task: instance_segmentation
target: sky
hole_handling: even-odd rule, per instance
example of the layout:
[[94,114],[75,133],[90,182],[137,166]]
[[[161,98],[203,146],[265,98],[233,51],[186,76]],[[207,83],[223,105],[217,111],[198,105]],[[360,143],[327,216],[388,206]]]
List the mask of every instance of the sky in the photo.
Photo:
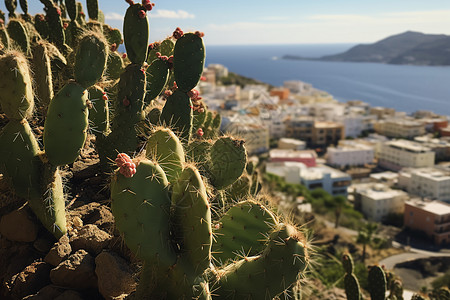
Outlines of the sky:
[[[401,33],[409,30],[432,34],[450,34],[450,0],[379,0],[375,1],[363,0],[234,0],[221,1],[215,0],[154,0],[155,8],[147,14],[150,22],[150,42],[160,40],[171,34],[176,27],[180,27],[185,31],[201,31],[205,33],[205,42],[209,45],[316,44],[355,43],[372,43],[391,35]],[[106,22],[114,27],[121,29],[123,17],[128,4],[123,0],[99,0],[99,5],[106,17]],[[42,12],[43,5],[37,0],[28,0],[30,13]],[[0,9],[6,11],[3,1],[0,1]]]

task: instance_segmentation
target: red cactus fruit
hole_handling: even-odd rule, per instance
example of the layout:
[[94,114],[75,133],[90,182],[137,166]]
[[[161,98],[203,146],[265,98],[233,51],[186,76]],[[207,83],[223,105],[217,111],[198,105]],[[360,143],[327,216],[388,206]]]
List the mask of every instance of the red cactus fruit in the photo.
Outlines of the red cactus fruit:
[[176,39],[178,39],[182,37],[184,33],[183,32],[178,26],[173,33],[173,37]]
[[125,52],[122,56],[123,60],[124,59],[128,56],[127,55]]
[[105,101],[109,100],[108,99],[108,97],[106,93],[103,93],[102,99]]
[[204,133],[202,129],[203,128],[199,128],[197,131],[197,135],[201,137],[202,135],[203,137]]
[[151,11],[153,7],[155,4],[150,2],[150,0],[144,0],[142,1],[142,5],[147,11]]
[[125,153],[119,153],[117,156],[116,160],[115,158],[115,163],[116,163],[118,167],[123,167],[121,166],[127,162],[132,162],[131,158]]
[[146,11],[144,10],[140,10],[138,13],[138,17],[142,19],[146,17]]
[[165,96],[168,97],[172,95],[172,91],[168,90],[167,89],[164,93]]
[[128,178],[129,178],[133,177],[136,172],[136,165],[132,162],[126,162],[120,167],[119,171],[122,175]]
[[196,35],[201,38],[205,37],[204,36],[204,33],[199,31],[196,31],[195,34]]
[[118,44],[115,43],[111,44],[110,49],[110,50],[114,52],[115,51],[117,50],[117,45]]

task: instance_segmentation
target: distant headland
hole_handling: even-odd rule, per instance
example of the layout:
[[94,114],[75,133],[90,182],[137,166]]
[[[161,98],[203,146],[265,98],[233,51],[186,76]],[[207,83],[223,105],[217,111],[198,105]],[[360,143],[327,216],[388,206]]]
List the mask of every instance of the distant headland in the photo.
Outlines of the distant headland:
[[298,56],[294,54],[283,55],[283,59],[312,60],[325,61],[350,62],[366,62],[409,65],[444,66],[450,64],[450,35],[425,34],[418,32],[408,31],[403,33],[391,36],[372,44],[360,44],[353,47],[347,51],[339,54],[323,56],[318,58],[311,58]]

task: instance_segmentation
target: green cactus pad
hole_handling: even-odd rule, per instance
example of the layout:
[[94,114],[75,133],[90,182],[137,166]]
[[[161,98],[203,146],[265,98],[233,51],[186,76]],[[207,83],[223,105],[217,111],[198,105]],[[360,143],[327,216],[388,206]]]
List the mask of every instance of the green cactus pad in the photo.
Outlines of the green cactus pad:
[[78,8],[76,2],[76,0],[65,0],[66,9],[69,16],[72,21],[74,21],[77,19],[78,15]]
[[83,34],[84,30],[78,23],[77,21],[71,21],[68,25],[65,31],[66,37],[66,43],[71,47],[75,48],[79,45],[80,39]]
[[174,54],[173,53],[175,45],[172,39],[168,38],[161,42],[160,47],[160,51],[161,55],[169,57]]
[[169,214],[171,201],[168,194],[168,181],[161,167],[148,160],[142,159],[136,168],[136,173],[132,178],[127,178],[118,172],[116,172],[111,181],[111,189],[112,209],[117,227],[122,234],[127,245],[136,255],[147,263],[161,265],[167,267],[173,265],[176,261],[176,257],[170,241],[169,228]]
[[226,213],[219,221],[219,228],[214,231],[216,241],[213,245],[214,258],[221,263],[225,263],[230,260],[234,260],[239,256],[254,256],[262,253],[266,246],[268,237],[277,223],[278,223],[274,215],[262,205],[254,201],[248,200],[237,204],[230,208]]
[[17,0],[5,0],[5,5],[9,13],[9,17],[12,18],[16,17],[15,12],[16,7],[17,9]]
[[244,141],[232,138],[233,137],[222,137],[216,140],[210,151],[210,158],[208,162],[208,172],[211,179],[211,183],[218,189],[223,189],[235,182],[242,174],[246,166],[247,156],[244,145]]
[[109,79],[113,79],[114,80],[119,79],[120,76],[124,70],[124,64],[121,56],[118,52],[114,51],[115,52],[110,52],[108,57],[107,66],[106,72],[105,72]]
[[21,8],[25,15],[28,14],[28,5],[27,0],[19,0],[19,3]]
[[21,50],[24,54],[29,55],[30,53],[30,40],[25,27],[22,23],[22,22],[16,19],[11,19],[8,24],[7,30],[10,37],[19,46]]
[[42,193],[40,197],[36,198],[30,198],[28,202],[33,211],[47,230],[51,233],[58,239],[67,233],[65,211],[65,200],[62,179],[58,169],[48,163],[43,166],[42,183],[41,189]]
[[90,19],[94,20],[98,20],[99,15],[98,0],[86,0],[88,13]]
[[47,18],[48,23],[49,27],[49,41],[56,45],[60,51],[64,52],[65,46],[64,47],[65,41],[65,35],[61,16],[61,12],[60,8],[53,4],[46,6]]
[[342,262],[344,270],[347,274],[349,274],[353,273],[354,267],[353,259],[351,255],[348,253],[344,253],[342,257]]
[[3,111],[7,115],[9,119],[15,119],[19,120],[30,117],[34,108],[33,89],[27,60],[20,52],[12,51],[0,57],[0,70],[1,74],[0,95],[0,105]]
[[32,50],[33,56],[32,63],[36,85],[36,94],[39,101],[39,105],[42,109],[42,113],[46,114],[48,106],[51,100],[54,96],[53,89],[53,81],[52,76],[51,63],[46,44],[46,42],[41,41],[34,44]]
[[10,38],[8,33],[4,25],[0,25],[0,46],[2,46],[4,47],[3,50],[5,49],[9,49],[11,44]]
[[88,124],[88,111],[86,102],[88,99],[88,93],[83,87],[76,83],[69,83],[61,89],[51,102],[49,106],[47,116],[44,127],[44,146],[46,154],[50,162],[54,165],[63,165],[73,163],[78,156],[86,140]]
[[123,41],[123,40],[121,32],[117,29],[116,28],[112,28],[108,25],[103,25],[103,31],[107,39],[109,44],[116,44],[117,47],[124,42]]
[[187,33],[177,40],[174,50],[174,74],[177,85],[181,91],[187,92],[193,89],[199,82],[204,68],[205,56],[205,47],[203,43],[203,39],[192,33]]
[[78,16],[76,20],[82,27],[86,26],[85,14],[83,10],[82,4],[81,3],[77,1]]
[[162,111],[161,118],[161,122],[167,126],[171,127],[176,133],[179,136],[185,141],[189,141],[191,135],[193,114],[193,110],[192,103],[188,95],[180,90],[176,90],[172,95],[167,98],[166,102]]
[[206,117],[207,113],[205,109],[203,112],[199,112],[196,110],[197,111],[193,111],[193,131],[196,132],[200,127],[201,129],[203,125],[206,119]]
[[371,266],[370,268],[369,266],[368,283],[368,290],[371,296],[371,300],[383,300],[385,299],[386,289],[387,281],[386,283],[386,278],[385,274],[383,270],[380,266]]
[[46,21],[44,16],[41,14],[36,14],[34,18],[34,25],[37,31],[43,39],[49,39],[50,29],[48,22]]
[[160,124],[161,108],[157,107],[153,107],[153,108],[148,107],[148,111],[146,115],[146,118],[151,125],[154,126],[159,126]]
[[250,195],[250,189],[252,184],[252,180],[249,175],[248,175],[244,172],[232,185],[228,187],[226,191],[230,198],[234,201],[243,201],[247,197]]
[[360,286],[358,281],[356,277],[353,273],[346,273],[344,277],[344,282],[345,292],[348,300],[359,300],[361,299],[361,295]]
[[108,100],[106,95],[103,89],[99,87],[94,85],[88,89],[88,97],[91,104],[92,105],[89,110],[89,119],[92,123],[92,129],[96,135],[106,134],[109,130],[109,109]]
[[105,40],[97,34],[91,32],[81,39],[76,55],[74,71],[75,79],[79,84],[87,88],[98,82],[103,75],[106,66],[108,55],[108,48]]
[[161,94],[168,80],[169,72],[169,67],[167,62],[160,59],[155,59],[146,70],[147,82],[145,101],[147,105],[154,99]]
[[297,281],[298,274],[304,271],[308,262],[308,256],[306,247],[304,243],[302,234],[289,225],[279,224],[277,230],[271,234],[270,241],[263,254],[258,256],[248,257],[231,264],[219,271],[216,291],[214,291],[215,299],[271,299],[285,291],[293,284]]
[[198,164],[203,168],[204,168],[207,161],[207,152],[208,154],[210,150],[212,146],[212,145],[211,141],[205,140],[192,140],[186,147],[186,155],[188,159]]
[[178,243],[182,254],[180,259],[185,261],[190,267],[195,277],[199,276],[209,267],[211,258],[212,233],[211,222],[211,212],[206,191],[206,188],[198,171],[195,167],[187,166],[183,171],[174,185],[172,193],[172,204],[174,209],[172,221],[175,235],[175,239]]
[[0,163],[0,173],[4,174],[7,181],[13,188],[16,194],[26,199],[35,198],[39,198],[41,195],[40,185],[41,169],[42,164],[38,156],[40,150],[36,139],[26,119],[21,121],[14,119],[9,121],[0,133]]
[[150,136],[147,142],[146,149],[146,157],[155,161],[157,161],[164,171],[170,183],[174,184],[181,173],[185,162],[185,156],[182,144],[178,138],[170,129],[164,128],[157,128]]
[[149,32],[149,26],[147,17],[141,18],[139,15],[141,11],[145,13],[144,7],[140,4],[134,4],[129,7],[126,12],[124,21],[123,30],[125,46],[127,51],[127,55],[132,63],[142,65],[147,57],[148,44]]

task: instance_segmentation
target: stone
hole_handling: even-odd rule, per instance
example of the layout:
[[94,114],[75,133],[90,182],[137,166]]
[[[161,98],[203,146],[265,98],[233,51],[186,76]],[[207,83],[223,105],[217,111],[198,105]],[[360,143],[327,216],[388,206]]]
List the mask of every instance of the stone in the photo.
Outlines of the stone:
[[76,216],[75,216],[72,221],[73,222],[73,226],[76,228],[78,228],[78,229],[83,227],[83,222],[80,217]]
[[71,237],[70,242],[73,250],[83,249],[93,254],[93,255],[97,255],[105,248],[109,245],[112,239],[112,236],[106,232],[100,229],[95,225],[91,224],[87,224],[81,228],[76,236]]
[[84,300],[81,294],[75,291],[71,290],[66,290],[66,291],[54,299],[55,300]]
[[58,265],[65,259],[69,256],[72,250],[68,237],[64,235],[54,245],[47,254],[44,259],[44,261],[52,265],[52,266],[56,266]]
[[34,262],[17,275],[15,278],[12,289],[12,295],[17,298],[23,298],[26,296],[34,294],[38,292],[42,288],[50,283],[49,272],[50,274],[51,266],[44,262]]
[[33,295],[29,295],[29,296],[22,298],[25,300],[42,300],[55,299],[65,291],[63,288],[52,285],[48,285],[39,290],[39,292]]
[[38,238],[34,241],[33,246],[36,250],[42,253],[48,253],[52,247],[53,241],[50,240],[50,239],[39,237],[41,238]]
[[55,268],[50,271],[50,278],[53,284],[64,287],[82,290],[97,287],[97,278],[95,272],[95,262],[93,257],[87,252],[81,249],[70,255],[68,259],[62,262]]
[[98,278],[98,290],[105,299],[116,299],[124,294],[129,294],[135,290],[136,284],[135,280],[133,278],[133,272],[126,261],[114,252],[103,251],[95,258],[96,267],[95,271]]
[[68,219],[72,221],[73,227],[78,228],[75,223],[74,218],[78,217],[82,220],[83,224],[90,224],[97,225],[99,228],[108,232],[112,232],[114,229],[114,217],[108,207],[100,204],[96,202],[94,202],[72,209],[68,213]]
[[12,241],[23,242],[33,242],[37,238],[38,228],[39,230],[38,224],[31,219],[28,213],[23,206],[22,207],[11,212],[3,216],[0,221],[0,233],[8,239]]

